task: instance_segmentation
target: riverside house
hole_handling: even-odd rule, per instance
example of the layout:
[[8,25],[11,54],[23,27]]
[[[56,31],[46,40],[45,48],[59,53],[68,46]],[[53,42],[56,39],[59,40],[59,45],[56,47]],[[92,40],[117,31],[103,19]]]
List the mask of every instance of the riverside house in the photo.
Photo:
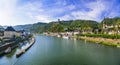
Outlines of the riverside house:
[[23,31],[17,31],[12,27],[11,26],[7,27],[4,31],[0,31],[0,38],[11,38],[15,36],[21,36],[23,33]]
[[4,28],[2,27],[0,27],[0,38],[4,36]]
[[107,25],[103,24],[104,35],[105,34],[120,34],[120,25]]
[[14,28],[10,26],[11,27],[7,27],[4,32],[4,37],[7,38],[11,38],[16,35],[16,32]]
[[[4,30],[0,30],[0,46],[8,42],[14,41],[15,40],[14,37],[16,36],[20,36],[18,37],[22,36],[23,38],[22,34],[23,36],[23,31],[16,31],[13,27],[9,26],[11,27],[8,27]],[[1,41],[4,40],[4,42]]]

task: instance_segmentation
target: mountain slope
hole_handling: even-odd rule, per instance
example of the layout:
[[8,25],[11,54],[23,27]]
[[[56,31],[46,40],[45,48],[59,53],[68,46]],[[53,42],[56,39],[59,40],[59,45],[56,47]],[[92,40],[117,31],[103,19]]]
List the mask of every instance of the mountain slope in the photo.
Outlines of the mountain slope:
[[39,22],[38,23],[32,24],[20,25],[14,26],[15,30],[22,30],[34,32],[37,28],[38,29],[39,26],[42,26],[46,24],[47,23],[43,23]]

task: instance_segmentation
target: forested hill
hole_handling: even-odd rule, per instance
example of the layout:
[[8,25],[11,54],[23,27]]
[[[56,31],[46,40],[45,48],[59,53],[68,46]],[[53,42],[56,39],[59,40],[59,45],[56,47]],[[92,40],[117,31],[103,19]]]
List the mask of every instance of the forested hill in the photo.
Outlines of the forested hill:
[[107,25],[113,25],[120,24],[120,18],[107,18],[103,19],[104,20],[100,23],[96,22],[97,21],[87,20],[75,20],[61,21],[57,22],[59,21],[47,23],[43,23],[39,22],[34,24],[24,25],[15,26],[14,28],[17,29],[23,29],[29,31],[36,32],[34,33],[48,32],[48,31],[51,32],[60,32],[69,31],[73,31],[80,30],[78,31],[83,30],[91,30],[101,28],[100,26],[104,23]]
[[94,27],[94,29],[98,28],[98,23],[96,21],[86,20],[72,20],[68,21],[62,21],[58,22],[58,24],[55,23],[48,28],[48,31],[53,32],[58,32],[71,31],[84,30],[92,30]]
[[17,30],[23,30],[30,31],[30,29],[32,26],[32,24],[28,24],[24,25],[20,25],[14,26],[14,29]]
[[20,25],[14,26],[15,30],[23,30],[27,31],[36,32],[36,28],[37,29],[40,27],[45,25],[47,23],[43,23],[39,22],[38,23],[32,24]]
[[43,23],[39,22],[34,24],[20,25],[15,26],[13,27],[17,30],[24,30],[33,32],[38,33],[49,31],[52,32],[58,32],[71,31],[83,29],[88,29],[97,28],[98,26],[97,27],[98,23],[96,21],[86,20],[70,20],[68,21],[61,21],[59,22],[55,21],[57,22]]
[[105,23],[103,24],[110,25],[120,25],[120,17],[115,17],[117,18],[104,18],[102,22],[101,23],[101,24]]

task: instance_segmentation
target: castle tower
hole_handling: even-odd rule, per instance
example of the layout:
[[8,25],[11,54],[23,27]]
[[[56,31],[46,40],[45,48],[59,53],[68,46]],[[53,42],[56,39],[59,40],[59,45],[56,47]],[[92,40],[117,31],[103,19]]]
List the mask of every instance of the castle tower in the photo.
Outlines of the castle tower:
[[58,23],[60,23],[60,19],[58,19]]

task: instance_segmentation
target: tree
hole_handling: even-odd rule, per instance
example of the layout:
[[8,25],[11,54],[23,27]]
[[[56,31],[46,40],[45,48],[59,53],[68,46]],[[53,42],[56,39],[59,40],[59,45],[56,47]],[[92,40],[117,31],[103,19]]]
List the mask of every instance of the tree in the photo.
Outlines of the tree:
[[48,31],[51,32],[64,32],[64,27],[62,25],[58,24],[55,24],[49,28]]

